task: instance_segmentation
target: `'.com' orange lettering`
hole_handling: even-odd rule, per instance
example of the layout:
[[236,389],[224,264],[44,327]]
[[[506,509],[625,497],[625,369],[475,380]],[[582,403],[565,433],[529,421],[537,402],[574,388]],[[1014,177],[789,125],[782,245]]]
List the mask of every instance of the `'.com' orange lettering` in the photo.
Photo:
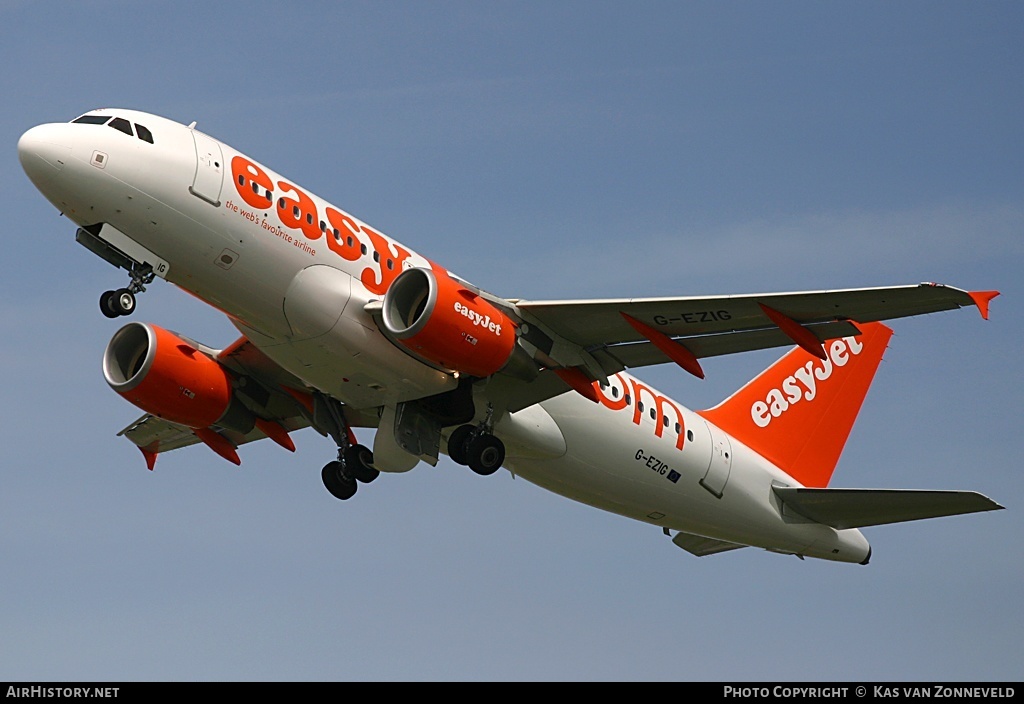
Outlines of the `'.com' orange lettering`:
[[676,404],[666,397],[656,392],[631,376],[628,385],[622,376],[616,372],[610,385],[603,387],[595,381],[593,385],[598,400],[604,407],[620,412],[633,404],[632,423],[640,426],[644,411],[644,397],[648,400],[655,425],[654,433],[656,437],[662,437],[665,428],[673,427],[677,435],[676,448],[682,450],[686,437],[684,415]]

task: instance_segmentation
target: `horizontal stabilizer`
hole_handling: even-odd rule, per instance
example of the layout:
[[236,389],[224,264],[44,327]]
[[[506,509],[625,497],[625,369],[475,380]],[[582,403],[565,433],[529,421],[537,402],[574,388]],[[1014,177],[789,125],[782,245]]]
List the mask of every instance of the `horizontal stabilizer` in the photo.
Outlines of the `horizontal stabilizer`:
[[832,489],[781,487],[773,487],[773,491],[783,502],[786,508],[810,520],[839,529],[846,529],[1002,509],[1000,505],[983,495],[975,492],[953,491],[871,489]]
[[705,556],[742,548],[748,546],[713,539],[693,534],[678,531],[671,541],[679,547],[696,556],[701,557]]

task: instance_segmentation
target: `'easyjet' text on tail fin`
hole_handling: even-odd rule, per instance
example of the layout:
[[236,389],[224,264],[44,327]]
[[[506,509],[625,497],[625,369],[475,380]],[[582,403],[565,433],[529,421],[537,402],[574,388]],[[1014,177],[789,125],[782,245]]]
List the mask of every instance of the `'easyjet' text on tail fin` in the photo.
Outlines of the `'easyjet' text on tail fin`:
[[858,324],[862,335],[831,340],[824,343],[826,358],[820,359],[799,348],[795,348],[717,407],[699,412],[703,417],[760,454],[807,487],[825,487],[828,483],[892,334],[892,330],[880,323]]

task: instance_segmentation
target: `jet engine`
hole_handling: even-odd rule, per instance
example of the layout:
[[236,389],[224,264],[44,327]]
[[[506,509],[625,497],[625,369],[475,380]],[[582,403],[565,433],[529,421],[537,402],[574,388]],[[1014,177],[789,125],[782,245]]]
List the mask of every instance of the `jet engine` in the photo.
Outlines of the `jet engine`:
[[490,376],[507,365],[516,347],[515,324],[503,312],[442,270],[436,271],[414,267],[400,274],[390,286],[383,300],[382,322],[386,332],[392,339],[412,353],[444,369],[478,377]]
[[107,346],[103,361],[104,377],[112,389],[142,410],[169,421],[194,428],[207,428],[216,425],[246,432],[252,429],[256,417],[234,396],[231,375],[225,368],[191,343],[155,325],[132,322],[117,331]]

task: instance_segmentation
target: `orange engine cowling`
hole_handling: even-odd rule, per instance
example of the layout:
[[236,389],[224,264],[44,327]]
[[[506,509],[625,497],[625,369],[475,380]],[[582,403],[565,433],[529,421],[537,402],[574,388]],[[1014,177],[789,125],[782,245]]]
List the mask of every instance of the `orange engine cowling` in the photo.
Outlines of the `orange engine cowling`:
[[207,428],[215,424],[242,430],[251,429],[254,417],[234,398],[230,373],[217,362],[177,335],[154,325],[133,322],[123,327],[113,336],[104,354],[103,369],[105,380],[116,392],[144,411],[167,420],[194,428]]
[[386,293],[383,303],[383,325],[390,336],[411,352],[445,369],[479,377],[486,377],[502,369],[512,357],[516,342],[515,325],[504,313],[442,270],[434,271],[415,267],[404,272],[395,279]]

